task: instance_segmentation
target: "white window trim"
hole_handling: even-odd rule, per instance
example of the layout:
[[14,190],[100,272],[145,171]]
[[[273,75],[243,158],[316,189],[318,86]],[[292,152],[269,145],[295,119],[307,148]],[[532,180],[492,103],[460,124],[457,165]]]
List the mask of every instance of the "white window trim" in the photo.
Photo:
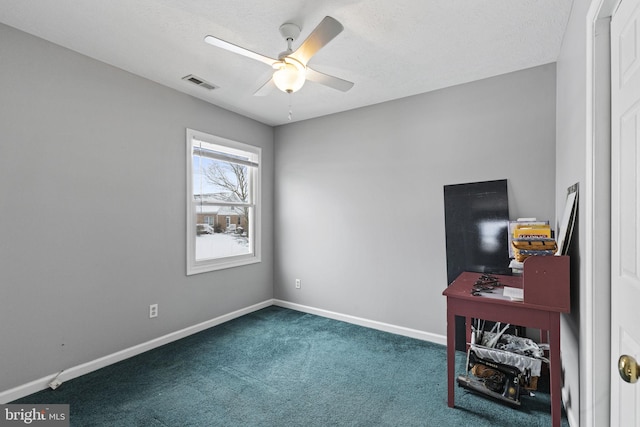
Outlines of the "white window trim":
[[[261,152],[262,148],[186,128],[186,151],[187,189],[186,193],[187,217],[187,252],[187,275],[191,275],[257,263],[261,262]],[[258,160],[257,170],[252,175],[252,197],[254,201],[253,217],[249,220],[250,228],[249,232],[253,245],[253,253],[222,258],[196,261],[195,255],[196,233],[195,215],[193,199],[193,164],[192,155],[193,149],[192,144],[193,140],[197,140],[226,147],[231,149],[254,154]]]

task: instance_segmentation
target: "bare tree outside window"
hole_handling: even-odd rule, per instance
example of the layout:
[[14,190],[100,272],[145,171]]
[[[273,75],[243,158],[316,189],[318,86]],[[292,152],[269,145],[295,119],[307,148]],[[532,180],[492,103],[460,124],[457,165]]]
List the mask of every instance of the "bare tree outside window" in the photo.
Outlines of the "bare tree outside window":
[[[204,177],[209,183],[215,186],[228,191],[236,195],[241,202],[249,202],[248,168],[246,166],[224,161],[213,161],[204,171]],[[245,231],[248,237],[249,229],[249,208],[244,207],[241,214],[246,225]]]

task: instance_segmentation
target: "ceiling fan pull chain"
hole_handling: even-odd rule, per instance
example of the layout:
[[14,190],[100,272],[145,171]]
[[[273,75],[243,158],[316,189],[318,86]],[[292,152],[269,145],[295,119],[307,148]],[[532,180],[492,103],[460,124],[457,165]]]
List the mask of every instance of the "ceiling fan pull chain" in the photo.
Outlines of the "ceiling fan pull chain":
[[288,93],[289,97],[289,107],[288,120],[291,121],[292,119],[292,92],[290,92]]

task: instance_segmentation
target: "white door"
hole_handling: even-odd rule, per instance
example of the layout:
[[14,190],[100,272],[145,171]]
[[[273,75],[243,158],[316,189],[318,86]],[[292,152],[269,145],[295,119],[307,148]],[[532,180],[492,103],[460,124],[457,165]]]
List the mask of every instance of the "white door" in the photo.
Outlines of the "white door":
[[[612,314],[611,332],[612,346],[611,399],[611,426],[640,426],[640,382],[632,383],[623,381],[619,372],[618,362],[621,355],[629,355],[640,362],[640,157],[639,143],[640,139],[640,0],[622,0],[612,18],[611,27],[612,167],[611,210],[612,240],[611,278]],[[635,366],[631,359],[625,359],[627,368]],[[627,372],[629,377],[637,378],[635,372]]]

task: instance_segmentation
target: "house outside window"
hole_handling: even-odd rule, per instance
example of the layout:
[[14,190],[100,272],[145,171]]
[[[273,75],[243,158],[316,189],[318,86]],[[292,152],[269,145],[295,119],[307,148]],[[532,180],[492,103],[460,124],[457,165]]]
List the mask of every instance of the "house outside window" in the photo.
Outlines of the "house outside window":
[[260,166],[261,148],[208,134],[187,128],[187,271],[188,275],[260,262]]

